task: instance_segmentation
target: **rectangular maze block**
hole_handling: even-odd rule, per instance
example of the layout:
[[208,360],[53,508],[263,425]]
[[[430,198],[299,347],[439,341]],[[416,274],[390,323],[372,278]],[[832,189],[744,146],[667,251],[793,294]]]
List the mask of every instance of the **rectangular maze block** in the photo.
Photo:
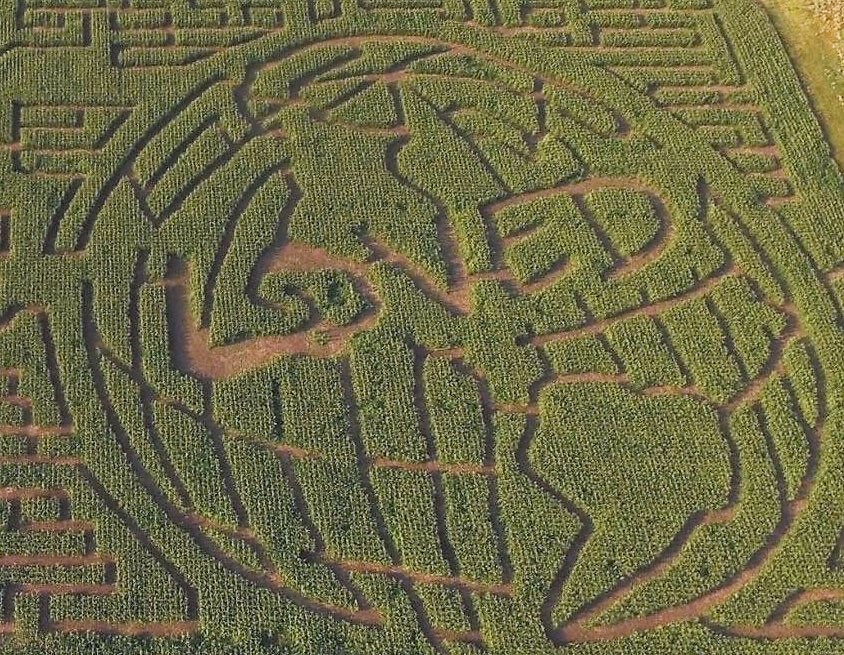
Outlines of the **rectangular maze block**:
[[285,24],[285,11],[282,5],[272,0],[258,0],[254,2],[228,2],[224,0],[128,0],[117,2],[98,0],[19,0],[14,16],[17,45],[37,49],[70,49],[91,47],[97,37],[109,40],[109,52],[114,65],[130,67],[180,65],[201,59],[221,50],[256,38]]
[[[53,177],[82,178],[93,160],[129,115],[130,108],[118,106],[27,104],[13,103],[9,113],[11,121],[10,131],[12,142],[0,147],[10,152],[13,170],[20,172]],[[0,209],[0,257],[3,252],[3,213]]]
[[27,46],[37,48],[78,48],[90,46],[92,42],[92,13],[102,7],[97,0],[88,1],[56,2],[49,0],[19,0],[15,15],[16,27],[21,33]]
[[181,65],[202,59],[222,50],[258,38],[269,31],[281,29],[285,23],[285,11],[281,5],[270,0],[238,3],[219,0],[199,0],[188,2],[172,2],[154,0],[150,2],[132,2],[110,12],[111,52],[113,64],[126,67],[139,67]]

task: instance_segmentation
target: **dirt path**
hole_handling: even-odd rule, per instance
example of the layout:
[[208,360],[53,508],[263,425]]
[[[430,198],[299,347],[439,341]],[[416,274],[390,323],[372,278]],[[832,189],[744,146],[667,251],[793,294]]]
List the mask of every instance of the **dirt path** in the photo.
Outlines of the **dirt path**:
[[97,565],[113,564],[115,558],[98,554],[80,555],[45,554],[15,555],[8,554],[0,556],[0,567],[60,567],[64,568]]
[[176,354],[190,372],[202,379],[220,379],[233,377],[264,366],[281,355],[305,354],[317,357],[330,357],[342,351],[350,338],[359,332],[373,327],[378,317],[376,311],[371,311],[363,318],[348,326],[336,327],[329,324],[313,325],[311,329],[318,329],[326,339],[325,343],[316,342],[312,334],[304,330],[288,335],[256,337],[224,346],[210,346],[209,329],[197,327],[198,319],[190,314],[187,293],[187,276],[169,280],[167,284],[168,310]]
[[67,490],[60,488],[22,487],[0,487],[0,501],[21,500],[29,500],[41,498],[54,498],[59,500],[63,500],[69,498]]
[[828,625],[799,625],[787,622],[790,613],[801,606],[811,603],[824,602],[840,603],[844,602],[844,589],[838,588],[827,589],[818,588],[798,591],[779,607],[772,620],[760,626],[739,625],[721,629],[731,635],[768,640],[783,639],[799,637],[806,638],[813,638],[822,637],[834,639],[844,639],[844,627]]
[[625,310],[611,317],[592,322],[580,327],[558,332],[544,334],[531,338],[530,342],[534,345],[541,346],[554,341],[575,339],[580,337],[602,333],[615,324],[641,316],[655,317],[683,303],[707,296],[724,281],[726,277],[743,275],[742,271],[735,265],[730,265],[721,272],[700,282],[692,289],[678,296]]
[[492,584],[471,580],[464,578],[438,575],[422,572],[414,571],[401,566],[392,566],[380,564],[374,562],[343,560],[333,562],[349,572],[377,574],[411,581],[416,584],[435,585],[459,590],[463,589],[478,594],[488,594],[500,596],[512,596],[513,592],[512,586],[508,584]]
[[172,637],[178,637],[193,634],[199,631],[201,624],[197,621],[151,622],[139,622],[115,623],[93,620],[65,620],[49,624],[49,629],[56,632],[67,633],[94,633],[132,637],[155,637],[159,638]]

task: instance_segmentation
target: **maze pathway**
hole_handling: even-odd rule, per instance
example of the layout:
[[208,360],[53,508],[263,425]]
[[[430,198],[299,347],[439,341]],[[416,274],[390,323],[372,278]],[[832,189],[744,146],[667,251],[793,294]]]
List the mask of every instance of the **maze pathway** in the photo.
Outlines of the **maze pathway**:
[[835,653],[844,648],[844,180],[776,31],[754,0],[10,0],[0,3],[0,652],[313,653]]

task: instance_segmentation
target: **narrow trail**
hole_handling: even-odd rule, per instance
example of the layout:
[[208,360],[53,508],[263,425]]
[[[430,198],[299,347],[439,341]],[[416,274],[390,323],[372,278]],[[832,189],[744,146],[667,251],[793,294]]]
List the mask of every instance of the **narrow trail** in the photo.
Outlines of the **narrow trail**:
[[57,487],[0,487],[0,500],[7,502],[15,500],[30,500],[44,498],[54,498],[58,500],[68,499],[69,495],[66,489]]
[[438,575],[416,571],[400,566],[391,566],[365,561],[338,560],[333,563],[350,572],[378,574],[410,581],[415,584],[437,585],[442,587],[468,591],[478,594],[488,594],[507,597],[513,595],[513,587],[508,584],[493,584],[471,580],[462,577]]
[[495,466],[467,463],[447,463],[434,460],[419,462],[392,460],[381,458],[374,458],[370,465],[377,468],[385,468],[396,469],[414,472],[445,473],[452,475],[473,475],[494,476],[499,475]]
[[819,637],[835,639],[844,639],[844,627],[840,626],[807,624],[803,625],[789,622],[789,615],[794,611],[807,604],[819,602],[844,603],[844,588],[815,588],[801,590],[790,596],[778,609],[773,619],[762,625],[715,626],[714,629],[729,635],[769,640],[795,638],[815,638]]
[[115,623],[93,620],[63,620],[49,623],[49,630],[64,633],[94,633],[132,637],[156,637],[160,638],[185,636],[197,633],[201,624],[197,621]]
[[668,299],[634,307],[623,311],[608,318],[595,321],[576,327],[559,332],[555,332],[538,335],[530,339],[530,343],[537,346],[542,346],[548,343],[561,340],[568,340],[590,335],[595,335],[603,332],[614,324],[641,316],[655,317],[683,303],[707,296],[723,282],[725,278],[732,276],[739,276],[744,273],[732,263],[722,271],[717,274],[707,278],[682,294]]
[[97,554],[83,555],[66,555],[53,553],[51,554],[9,555],[0,555],[0,567],[59,567],[63,568],[84,567],[94,565],[114,564],[114,557]]

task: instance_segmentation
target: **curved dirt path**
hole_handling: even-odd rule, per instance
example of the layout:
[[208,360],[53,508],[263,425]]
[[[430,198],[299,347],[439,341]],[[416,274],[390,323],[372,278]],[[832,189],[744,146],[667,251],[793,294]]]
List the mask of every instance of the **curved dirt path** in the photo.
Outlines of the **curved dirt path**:
[[811,603],[821,602],[844,603],[844,588],[818,588],[801,590],[791,596],[779,607],[772,620],[760,626],[739,625],[724,628],[719,626],[718,629],[731,635],[767,640],[784,639],[797,637],[810,638],[823,637],[833,639],[844,639],[844,626],[820,625],[801,625],[788,622],[789,614],[801,606]]
[[[378,318],[377,311],[369,310],[349,326],[339,327],[323,323],[311,323],[293,334],[255,337],[223,346],[210,346],[209,328],[197,327],[198,319],[190,313],[187,286],[187,275],[167,280],[168,313],[175,358],[181,362],[186,370],[202,379],[223,379],[240,375],[261,367],[282,355],[306,354],[317,357],[329,357],[337,354],[345,348],[349,339],[359,332],[373,327]],[[318,343],[309,331],[318,329],[326,339],[326,343]]]

